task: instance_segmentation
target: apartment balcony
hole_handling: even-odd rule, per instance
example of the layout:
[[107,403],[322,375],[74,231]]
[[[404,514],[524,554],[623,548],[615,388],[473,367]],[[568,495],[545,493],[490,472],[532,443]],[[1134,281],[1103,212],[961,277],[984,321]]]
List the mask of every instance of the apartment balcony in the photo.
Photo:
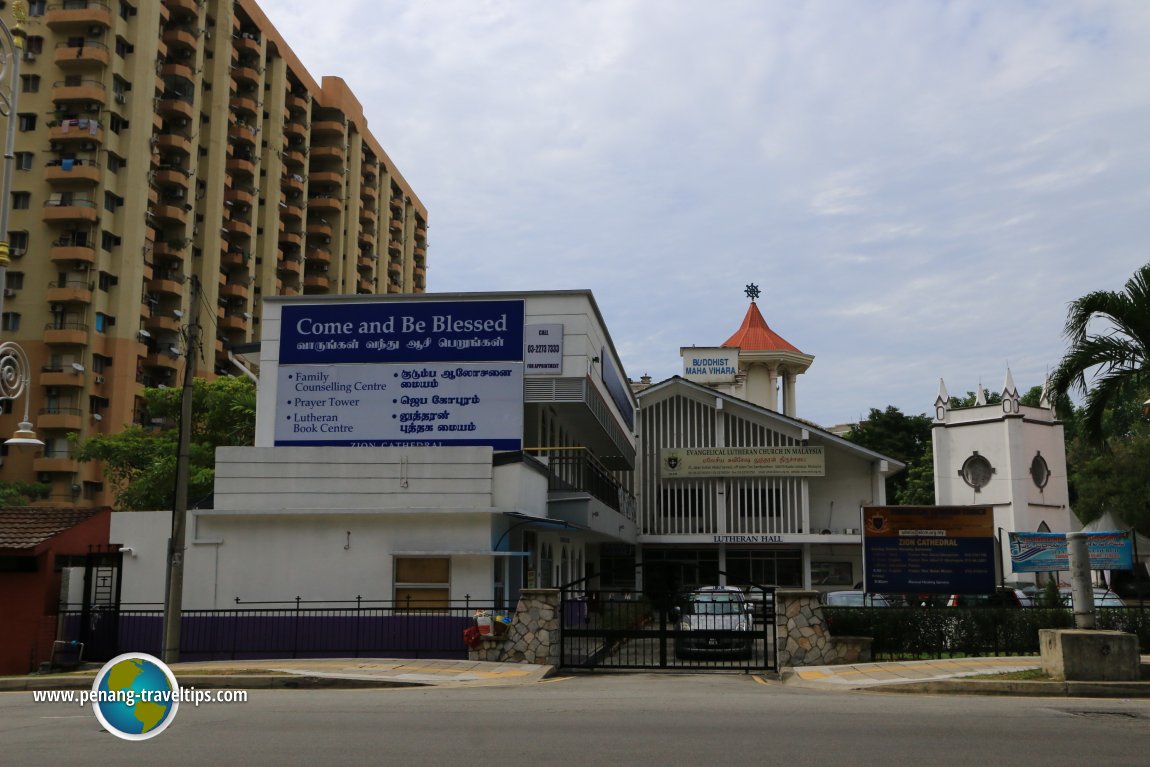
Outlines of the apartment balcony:
[[339,213],[343,211],[343,203],[339,198],[331,196],[317,195],[308,198],[308,210],[327,213]]
[[41,386],[81,388],[85,385],[85,379],[83,372],[83,368],[77,369],[71,366],[63,367],[43,366],[39,375],[38,382]]
[[280,204],[280,217],[285,220],[298,221],[302,219],[303,215],[303,208],[297,204],[291,201],[285,201]]
[[33,470],[37,472],[54,473],[66,473],[71,474],[79,471],[81,463],[73,457],[67,450],[45,450],[44,454],[33,459]]
[[80,71],[107,66],[111,59],[110,53],[106,45],[94,40],[84,40],[82,44],[69,42],[58,43],[54,52],[54,63],[62,69],[68,71]]
[[285,105],[291,112],[306,112],[308,107],[308,100],[303,96],[288,92],[286,96],[285,101]]
[[142,364],[146,368],[156,368],[165,371],[175,372],[179,366],[178,362],[179,357],[169,352],[154,352],[145,357]]
[[99,217],[99,212],[94,201],[85,199],[56,199],[45,202],[41,218],[46,223],[56,222],[65,223],[94,223]]
[[333,233],[333,229],[331,225],[325,222],[309,222],[306,228],[306,232],[309,237],[326,237],[330,239]]
[[64,160],[54,159],[46,162],[43,178],[50,182],[76,182],[86,184],[98,184],[102,179],[102,169],[99,164],[88,160]]
[[49,28],[62,33],[68,32],[70,27],[87,26],[99,26],[110,30],[114,20],[112,9],[110,4],[101,0],[70,0],[66,2],[57,2],[48,4],[44,14],[43,22]]
[[368,205],[374,207],[378,197],[377,190],[373,187],[362,183],[360,190],[360,198]]
[[90,304],[95,286],[93,282],[86,280],[68,280],[57,280],[49,283],[45,298],[49,303],[71,303]]
[[63,429],[71,431],[79,431],[83,426],[83,413],[78,407],[48,406],[39,410],[36,423],[37,428],[46,430],[57,429]]
[[401,277],[403,272],[403,265],[401,261],[393,260],[387,264],[387,271],[397,277]]
[[374,294],[375,288],[373,281],[369,278],[360,278],[357,283],[357,289],[359,293],[370,294]]
[[395,283],[389,283],[388,286],[387,293],[399,293],[403,291],[400,285]]
[[87,346],[90,326],[84,323],[63,321],[46,324],[43,339],[46,344],[52,345]]
[[224,222],[223,226],[228,231],[230,235],[234,235],[249,238],[252,236],[252,227],[250,223],[239,220],[229,220]]
[[250,115],[255,115],[259,114],[260,106],[256,99],[245,95],[236,95],[231,98],[230,105],[233,110],[238,113]]
[[281,190],[289,194],[293,191],[302,193],[304,186],[304,182],[303,177],[290,174],[283,174],[281,177]]
[[178,62],[170,62],[160,65],[160,75],[163,77],[179,77],[194,83],[195,73],[193,68],[186,63]]
[[426,256],[426,246],[421,244],[416,244],[413,249],[413,255],[418,259],[424,259]]
[[174,51],[179,50],[193,50],[197,48],[199,31],[193,28],[173,27],[164,30],[162,37],[163,42],[167,45]]
[[332,258],[331,252],[328,249],[314,248],[307,251],[306,258],[309,265],[319,265],[325,268],[330,266]]
[[242,83],[253,86],[259,86],[261,76],[259,71],[253,67],[240,65],[233,67],[231,72],[232,76],[238,83]]
[[249,296],[249,290],[247,286],[239,283],[224,283],[219,286],[219,294],[221,298],[225,298],[246,301]]
[[190,156],[192,153],[193,146],[190,138],[174,133],[169,132],[160,134],[155,137],[155,143],[156,147],[162,150],[174,150]]
[[183,239],[174,239],[169,241],[158,241],[153,244],[152,252],[154,257],[168,260],[183,261],[185,250],[188,244],[187,240]]
[[86,144],[91,144],[91,151],[103,144],[105,138],[104,129],[97,120],[85,118],[71,118],[49,125],[49,141],[54,142],[59,142],[71,148],[77,148],[83,151]]
[[300,148],[289,148],[284,150],[283,155],[283,159],[288,166],[298,169],[302,169],[306,162],[306,153]]
[[249,125],[236,123],[230,126],[228,130],[228,136],[235,141],[242,144],[253,145],[255,144],[257,134],[255,128]]
[[282,245],[292,245],[298,247],[296,248],[303,246],[304,238],[301,233],[292,231],[285,231],[279,233],[278,242]]
[[182,276],[170,275],[160,275],[151,279],[146,282],[146,290],[151,293],[162,295],[177,296],[182,296],[185,292],[183,285],[184,280]]
[[229,250],[222,253],[220,260],[221,266],[232,268],[237,268],[246,267],[250,260],[248,254],[242,251]]
[[277,273],[283,276],[299,275],[302,271],[302,265],[299,260],[293,259],[281,258],[277,263]]
[[234,177],[254,177],[256,170],[255,162],[251,159],[235,157],[226,160],[226,168]]
[[225,191],[224,198],[226,203],[243,205],[249,207],[253,206],[255,202],[255,196],[252,189],[244,187],[232,187]]
[[413,277],[419,280],[423,280],[426,275],[426,267],[417,265],[413,267]]
[[190,99],[186,99],[182,97],[173,97],[169,98],[162,98],[157,102],[156,111],[165,119],[173,123],[178,123],[182,119],[190,122],[194,115],[194,108]]
[[253,36],[244,34],[238,34],[233,36],[233,42],[236,49],[240,52],[241,56],[246,52],[253,54],[258,56],[262,54],[260,41]]
[[342,137],[346,131],[346,126],[345,122],[337,120],[314,120],[311,127],[313,136],[328,135],[333,135]]
[[426,224],[416,222],[414,235],[418,239],[426,239],[427,235],[427,229]]
[[357,259],[357,267],[362,270],[370,270],[374,268],[376,264],[376,259],[371,255],[360,255]]
[[389,251],[395,254],[402,254],[403,246],[401,242],[397,240],[392,239],[388,241],[387,247]]
[[283,129],[285,135],[300,141],[306,140],[308,127],[306,123],[301,119],[291,118],[285,121]]
[[[309,182],[314,193],[317,184],[329,184],[336,188],[342,188],[345,178],[344,173],[333,171],[317,171],[309,173]],[[327,189],[324,191],[333,191],[333,189]],[[322,186],[319,189],[324,190]]]
[[403,222],[401,218],[391,217],[388,222],[389,230],[393,232],[402,233],[403,229]]
[[227,332],[242,332],[247,330],[248,324],[248,319],[241,314],[227,314],[217,319],[217,325],[220,330]]
[[181,168],[170,167],[168,168],[162,168],[155,171],[154,179],[157,185],[175,187],[187,191],[190,185],[189,173]]
[[358,234],[358,242],[361,247],[366,247],[370,249],[374,249],[376,241],[375,234],[365,230],[361,230]]
[[49,259],[59,267],[89,269],[95,262],[95,249],[91,246],[53,244],[49,251]]
[[80,101],[95,103],[102,107],[107,105],[107,89],[102,81],[91,79],[84,79],[75,81],[69,80],[55,82],[52,87],[51,96],[52,100],[57,102]]
[[168,314],[154,314],[146,318],[144,325],[145,329],[153,333],[166,331],[175,333],[180,331],[182,319]]
[[330,277],[324,273],[311,273],[304,276],[304,286],[305,290],[311,289],[322,290],[326,290],[330,289],[331,283]]
[[[595,507],[601,504],[616,515],[610,524],[625,520],[633,523],[636,519],[636,505],[634,496],[616,480],[612,472],[588,448],[582,447],[564,448],[525,448],[523,452],[546,460],[549,482],[548,492],[551,499],[566,501],[560,507],[580,517],[566,520],[584,527],[599,526],[590,515],[601,516]],[[587,503],[582,509],[575,503],[579,495],[588,496]]]
[[313,161],[335,161],[343,164],[345,158],[345,152],[343,146],[312,146],[310,150],[310,156]]
[[179,202],[165,202],[154,207],[153,214],[156,220],[169,224],[179,224],[183,225],[187,223],[189,213],[191,208],[190,204]]

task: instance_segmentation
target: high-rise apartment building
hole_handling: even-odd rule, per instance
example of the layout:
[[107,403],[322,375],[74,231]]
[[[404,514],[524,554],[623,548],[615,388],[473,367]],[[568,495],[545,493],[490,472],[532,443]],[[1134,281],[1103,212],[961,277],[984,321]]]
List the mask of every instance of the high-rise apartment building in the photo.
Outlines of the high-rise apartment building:
[[[142,387],[180,384],[186,352],[181,333],[197,310],[204,348],[196,370],[206,375],[238,372],[229,359],[230,347],[260,338],[261,295],[423,293],[426,285],[427,211],[368,129],[361,105],[340,77],[314,81],[253,0],[31,0],[22,30],[26,36],[19,64],[17,127],[8,237],[11,249],[0,338],[20,342],[31,360],[31,416],[44,449],[4,455],[0,480],[38,480],[52,485],[45,505],[100,505],[112,503],[98,464],[76,462],[69,436],[113,433],[144,418],[138,403]],[[24,404],[6,401],[0,433],[12,433]],[[193,277],[201,289],[197,308],[190,304]],[[16,25],[10,8],[3,13],[9,27]]]

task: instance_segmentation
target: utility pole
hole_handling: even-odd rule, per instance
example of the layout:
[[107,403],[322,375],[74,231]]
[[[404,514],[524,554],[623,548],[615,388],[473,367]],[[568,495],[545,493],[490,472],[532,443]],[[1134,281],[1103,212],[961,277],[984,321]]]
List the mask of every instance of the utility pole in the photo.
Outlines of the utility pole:
[[187,509],[193,398],[196,360],[198,353],[200,287],[198,277],[193,274],[191,281],[189,314],[190,321],[187,327],[184,376],[181,400],[174,502],[172,516],[172,529],[168,554],[168,579],[164,618],[163,661],[170,664],[179,661]]

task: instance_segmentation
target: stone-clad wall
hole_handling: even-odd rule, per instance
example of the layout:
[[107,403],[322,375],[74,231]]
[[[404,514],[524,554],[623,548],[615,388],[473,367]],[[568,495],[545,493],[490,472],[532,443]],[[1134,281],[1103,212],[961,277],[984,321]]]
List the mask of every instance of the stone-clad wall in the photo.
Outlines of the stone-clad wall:
[[469,651],[469,658],[473,660],[495,662],[518,662],[558,666],[560,647],[560,591],[555,589],[523,589],[521,594],[512,623],[505,636],[494,637],[488,636],[482,637],[479,649]]
[[775,594],[779,667],[796,666],[829,665],[839,662],[838,652],[823,621],[818,595],[816,591],[778,590]]

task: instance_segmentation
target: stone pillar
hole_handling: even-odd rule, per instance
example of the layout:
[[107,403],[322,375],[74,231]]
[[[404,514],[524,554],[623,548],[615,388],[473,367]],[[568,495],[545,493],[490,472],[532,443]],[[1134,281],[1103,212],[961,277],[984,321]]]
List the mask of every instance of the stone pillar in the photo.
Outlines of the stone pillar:
[[560,592],[556,589],[523,589],[516,610],[512,623],[504,637],[484,637],[479,648],[469,652],[469,659],[493,662],[516,662],[558,666],[560,647]]
[[776,606],[776,632],[778,651],[778,662],[780,669],[786,667],[821,665],[830,665],[838,662],[838,655],[823,621],[818,592],[802,590],[777,590],[775,594]]

